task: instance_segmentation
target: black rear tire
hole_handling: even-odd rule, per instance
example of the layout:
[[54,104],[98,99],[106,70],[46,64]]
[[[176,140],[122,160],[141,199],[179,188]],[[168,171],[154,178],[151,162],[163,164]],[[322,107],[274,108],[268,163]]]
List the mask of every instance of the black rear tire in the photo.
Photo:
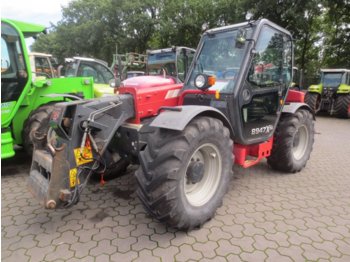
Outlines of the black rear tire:
[[313,116],[308,110],[300,109],[294,114],[290,114],[282,115],[275,132],[273,146],[270,157],[268,157],[267,161],[270,167],[277,170],[290,173],[298,172],[305,167],[306,164],[310,157],[312,151],[314,140],[314,127]]
[[308,92],[305,95],[305,103],[309,105],[314,112],[317,113],[321,108],[321,98],[320,94],[316,93],[312,93]]
[[335,102],[335,115],[340,118],[350,118],[350,94],[345,94],[343,95],[338,95]]
[[[217,208],[222,205],[223,196],[227,192],[232,175],[233,157],[232,153],[233,145],[229,131],[220,120],[208,117],[199,117],[191,121],[183,131],[178,131],[162,129],[158,129],[148,137],[147,146],[140,154],[140,167],[136,173],[138,184],[137,194],[147,211],[156,219],[172,227],[184,230],[188,230],[199,227],[214,216]],[[202,167],[204,171],[202,177],[195,176]]]
[[[103,180],[108,181],[118,178],[128,173],[127,172],[128,167],[130,164],[131,163],[129,159],[122,159],[108,167],[106,171],[103,175]],[[99,174],[95,174],[91,176],[91,179],[95,181],[100,181],[101,177],[101,175]]]
[[22,133],[23,145],[24,148],[28,155],[32,156],[33,152],[33,136],[37,133],[38,135],[39,131],[41,135],[45,135],[48,133],[49,127],[49,122],[51,114],[54,108],[54,105],[44,105],[46,106],[42,106],[31,112],[30,116],[29,116],[24,125],[24,128]]

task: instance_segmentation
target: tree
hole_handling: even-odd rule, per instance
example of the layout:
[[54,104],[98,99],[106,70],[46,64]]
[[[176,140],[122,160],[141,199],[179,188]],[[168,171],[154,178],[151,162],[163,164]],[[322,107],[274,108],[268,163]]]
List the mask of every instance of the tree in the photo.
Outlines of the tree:
[[246,11],[253,11],[254,19],[266,18],[287,29],[293,34],[295,47],[295,64],[309,75],[313,75],[322,67],[349,67],[350,48],[348,44],[350,40],[350,4],[349,0],[247,0],[131,0],[75,0],[62,9],[63,18],[53,29],[51,33],[45,36],[40,36],[33,46],[33,50],[51,53],[62,59],[66,57],[77,55],[99,58],[111,62],[117,46],[119,53],[132,52],[144,53],[149,48],[154,49],[168,47],[177,45],[182,46],[196,47],[200,39],[202,23],[208,23],[211,28],[235,23],[243,21]]
[[324,7],[326,13],[324,16],[324,21],[322,29],[324,33],[323,44],[324,49],[323,56],[323,66],[326,67],[340,68],[342,67],[346,68],[350,68],[350,23],[350,1],[346,0],[327,0]]
[[246,7],[251,6],[255,17],[264,17],[291,31],[295,41],[295,47],[296,64],[303,69],[311,69],[318,57],[316,54],[319,50],[316,44],[320,40],[321,36],[318,34],[319,30],[319,17],[321,13],[321,7],[319,6],[320,0],[283,0],[277,1],[271,0],[259,1],[257,2],[249,0],[244,3]]

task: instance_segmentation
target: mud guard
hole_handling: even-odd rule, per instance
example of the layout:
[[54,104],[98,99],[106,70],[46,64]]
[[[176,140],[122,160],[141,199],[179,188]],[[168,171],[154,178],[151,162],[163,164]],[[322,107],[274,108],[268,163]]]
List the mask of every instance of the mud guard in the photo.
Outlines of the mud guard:
[[221,120],[225,126],[229,129],[232,137],[233,137],[233,129],[229,121],[223,113],[217,109],[212,107],[207,106],[189,105],[184,106],[180,106],[168,108],[161,108],[162,112],[151,122],[150,126],[155,127],[167,129],[180,131],[184,130],[191,120],[199,115],[212,117]]
[[305,103],[296,103],[292,102],[294,103],[289,103],[284,105],[282,111],[282,113],[293,114],[298,110],[301,109],[305,109],[311,112],[313,116],[314,121],[315,119],[315,113],[309,105]]

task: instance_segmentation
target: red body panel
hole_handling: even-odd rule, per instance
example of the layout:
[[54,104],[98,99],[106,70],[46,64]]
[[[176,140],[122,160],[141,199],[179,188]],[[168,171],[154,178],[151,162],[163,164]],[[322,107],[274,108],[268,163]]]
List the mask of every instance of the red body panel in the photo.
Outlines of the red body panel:
[[119,94],[129,94],[133,95],[135,103],[135,118],[130,122],[138,124],[141,122],[141,119],[157,115],[160,108],[163,107],[168,107],[177,106],[179,100],[180,94],[183,84],[176,84],[172,78],[165,78],[158,76],[140,76],[125,80],[119,90]]
[[304,103],[305,93],[304,93],[300,91],[293,90],[289,90],[287,96],[285,103],[286,102],[297,102]]
[[122,86],[129,87],[134,87],[138,89],[143,89],[152,87],[153,88],[158,87],[162,87],[168,85],[174,84],[177,82],[172,78],[165,78],[161,76],[137,76],[139,77],[134,77],[127,79],[122,82]]
[[[262,159],[267,157],[270,156],[272,148],[273,142],[273,138],[270,138],[269,140],[260,144],[250,145],[248,145],[234,144],[234,146],[235,164],[237,164],[245,168],[251,167],[252,166],[256,164]],[[247,159],[248,156],[254,157],[254,159]]]

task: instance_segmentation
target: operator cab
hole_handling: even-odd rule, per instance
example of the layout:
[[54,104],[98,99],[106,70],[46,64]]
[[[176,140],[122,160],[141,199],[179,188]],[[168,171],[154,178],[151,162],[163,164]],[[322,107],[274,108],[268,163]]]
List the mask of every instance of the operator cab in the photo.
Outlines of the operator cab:
[[174,47],[170,48],[148,51],[147,54],[147,71],[149,75],[162,75],[166,77],[172,77],[176,82],[180,83],[184,82],[187,73],[192,61],[195,54],[195,49],[184,47]]
[[339,87],[341,84],[345,84],[349,85],[350,83],[350,70],[348,69],[321,69],[321,82],[325,92],[329,89],[332,91],[336,91]]
[[202,37],[197,49],[196,55],[189,74],[185,81],[184,90],[195,89],[209,90],[215,91],[215,95],[211,91],[200,94],[185,95],[184,104],[195,104],[215,107],[225,115],[231,124],[234,132],[234,140],[242,144],[250,144],[261,143],[271,137],[277,124],[288,89],[292,80],[293,55],[292,38],[289,32],[266,19],[242,23],[236,25],[223,27],[206,31]]
[[66,58],[64,67],[59,72],[60,76],[69,77],[93,77],[95,84],[104,84],[108,85],[114,78],[113,72],[108,68],[108,64],[105,61],[98,59],[82,57],[74,57],[72,58]]

